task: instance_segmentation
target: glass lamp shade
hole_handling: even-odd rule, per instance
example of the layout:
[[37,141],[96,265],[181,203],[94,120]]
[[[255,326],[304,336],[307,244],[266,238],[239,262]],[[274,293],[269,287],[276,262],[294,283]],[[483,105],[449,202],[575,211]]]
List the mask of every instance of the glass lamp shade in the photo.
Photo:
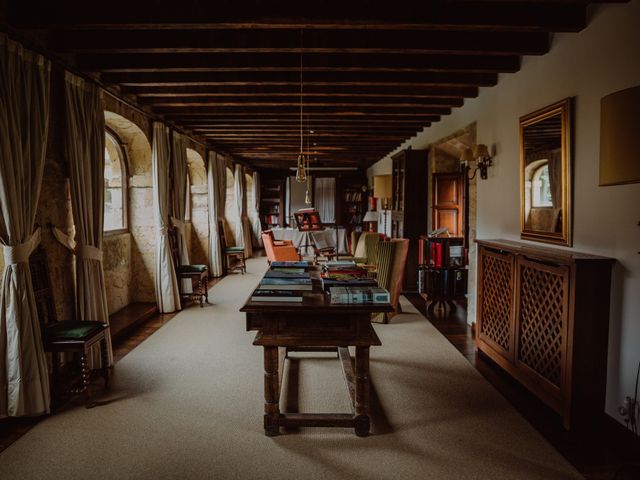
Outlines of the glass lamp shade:
[[298,157],[296,173],[296,181],[301,183],[305,181],[306,181],[307,175],[307,174],[305,166],[305,158],[304,154],[301,153]]

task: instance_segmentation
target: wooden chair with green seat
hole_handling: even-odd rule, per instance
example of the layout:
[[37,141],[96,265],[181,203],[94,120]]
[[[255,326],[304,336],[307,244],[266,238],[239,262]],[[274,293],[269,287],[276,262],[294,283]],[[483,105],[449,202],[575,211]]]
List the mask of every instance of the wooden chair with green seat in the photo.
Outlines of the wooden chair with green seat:
[[225,273],[238,270],[243,274],[246,273],[246,261],[244,251],[244,247],[236,246],[227,246],[224,224],[221,220],[218,224],[218,230],[220,233],[220,240],[221,248],[224,258],[224,269]]
[[[187,298],[199,301],[201,309],[204,305],[204,302],[209,303],[208,298],[208,286],[209,270],[207,265],[199,264],[182,265],[180,261],[180,255],[178,247],[178,229],[174,226],[169,226],[168,233],[170,248],[178,282],[178,286],[180,298]],[[192,292],[183,292],[183,280],[190,280],[192,287]]]
[[59,368],[59,354],[67,352],[79,354],[80,370],[80,376],[79,387],[73,390],[74,393],[84,393],[86,409],[97,405],[92,401],[89,387],[91,374],[88,363],[88,358],[93,347],[99,345],[101,356],[102,365],[99,370],[104,379],[105,389],[109,389],[110,377],[110,368],[108,362],[108,347],[107,343],[109,332],[107,324],[99,321],[57,321],[56,309],[53,294],[51,287],[47,261],[45,250],[40,245],[30,257],[30,272],[41,329],[44,351],[52,353],[53,378],[52,387],[55,391],[59,386],[60,381]]

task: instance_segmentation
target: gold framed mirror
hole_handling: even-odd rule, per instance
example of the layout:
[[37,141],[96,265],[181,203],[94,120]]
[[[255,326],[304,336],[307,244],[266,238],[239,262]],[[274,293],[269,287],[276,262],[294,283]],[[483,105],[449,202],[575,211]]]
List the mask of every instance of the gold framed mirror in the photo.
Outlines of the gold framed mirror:
[[572,129],[571,122],[572,98],[568,98],[524,116],[520,117],[520,150],[521,238],[525,239],[572,246],[572,207],[571,203],[572,193],[571,189],[572,181]]

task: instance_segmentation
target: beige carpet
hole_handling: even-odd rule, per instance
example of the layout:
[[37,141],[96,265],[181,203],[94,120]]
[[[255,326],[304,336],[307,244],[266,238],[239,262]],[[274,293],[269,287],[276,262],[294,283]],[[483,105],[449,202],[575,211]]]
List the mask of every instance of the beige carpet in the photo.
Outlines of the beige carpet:
[[[193,306],[176,317],[118,363],[110,403],[87,411],[79,405],[46,419],[0,455],[0,479],[136,478],[141,479],[205,478],[218,479],[481,479],[550,479],[581,478],[577,471],[547,444],[421,315],[403,298],[404,313],[388,325],[375,325],[384,345],[372,348],[371,358],[375,409],[373,436],[360,439],[347,429],[303,429],[273,438],[265,437],[262,428],[262,350],[251,345],[255,332],[245,332],[244,315],[237,311],[266,267],[264,259],[249,260],[247,275],[230,275],[214,287],[209,297],[216,304],[203,309]],[[304,411],[348,411],[348,396],[337,360],[316,358],[293,362],[287,394],[289,406]]]

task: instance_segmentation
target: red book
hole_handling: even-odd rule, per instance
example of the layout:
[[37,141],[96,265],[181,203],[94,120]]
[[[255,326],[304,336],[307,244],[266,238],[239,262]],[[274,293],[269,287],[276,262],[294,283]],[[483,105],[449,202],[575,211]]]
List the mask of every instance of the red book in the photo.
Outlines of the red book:
[[435,268],[441,268],[443,263],[442,252],[442,244],[438,242],[432,242],[431,244],[430,261],[430,265]]

